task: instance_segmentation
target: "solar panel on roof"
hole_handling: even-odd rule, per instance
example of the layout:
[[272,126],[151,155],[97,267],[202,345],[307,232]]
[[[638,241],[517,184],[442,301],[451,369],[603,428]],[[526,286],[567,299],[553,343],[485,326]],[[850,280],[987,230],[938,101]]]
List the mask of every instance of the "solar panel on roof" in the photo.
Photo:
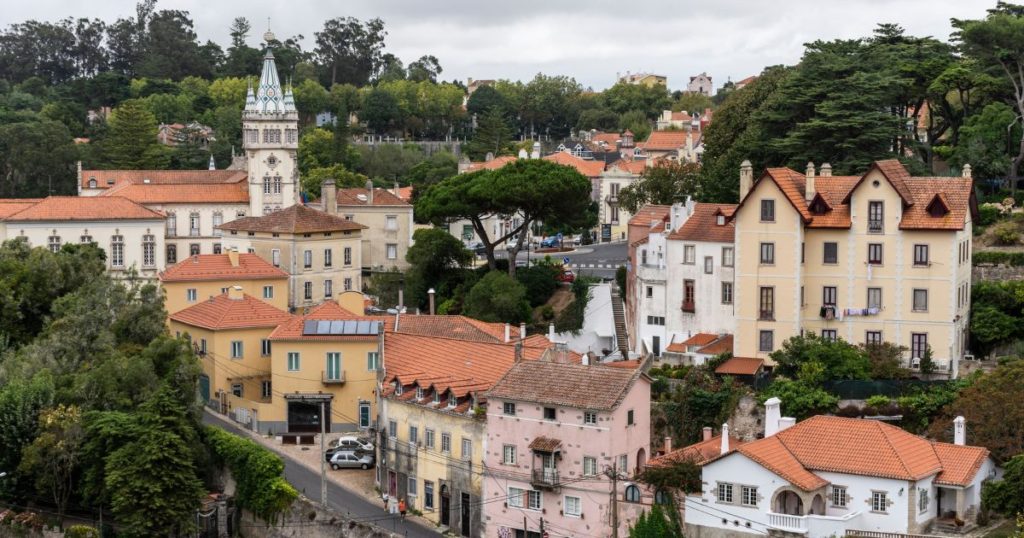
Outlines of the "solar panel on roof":
[[305,320],[303,326],[303,335],[378,335],[381,327],[380,322],[363,320]]
[[371,321],[358,321],[357,324],[357,334],[365,335],[374,334],[371,330]]
[[343,330],[344,322],[339,320],[331,321],[330,328],[330,334],[334,335],[338,335],[343,334]]
[[303,334],[308,335],[317,334],[316,330],[317,328],[317,322],[314,320],[306,320],[303,325]]
[[317,322],[317,334],[323,335],[330,334],[331,321],[327,320],[321,320]]

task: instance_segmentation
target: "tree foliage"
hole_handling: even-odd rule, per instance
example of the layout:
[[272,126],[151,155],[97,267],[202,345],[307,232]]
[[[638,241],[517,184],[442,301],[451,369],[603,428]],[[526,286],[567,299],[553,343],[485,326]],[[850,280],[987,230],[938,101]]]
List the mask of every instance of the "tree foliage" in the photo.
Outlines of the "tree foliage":
[[700,186],[700,166],[694,163],[674,161],[663,161],[655,165],[644,169],[639,180],[633,182],[620,190],[619,199],[621,206],[631,213],[636,213],[638,209],[647,204],[671,205],[685,200],[688,195],[698,199]]
[[491,271],[482,278],[472,288],[466,297],[463,311],[465,315],[488,322],[496,322],[519,323],[529,319],[530,311],[525,287],[512,277],[500,271]]
[[168,164],[168,156],[164,146],[159,143],[157,137],[157,122],[155,116],[140,103],[135,101],[127,101],[113,111],[109,121],[107,135],[102,144],[102,162],[106,168],[124,170],[147,169],[161,169]]
[[1008,516],[1018,515],[1024,513],[1024,453],[1015,456],[1005,463],[1003,467],[1004,473],[1002,479],[984,483],[982,491],[982,498],[987,508],[992,509]]
[[793,379],[799,379],[813,386],[827,380],[858,379],[869,379],[871,371],[871,361],[863,350],[841,339],[832,340],[820,337],[814,334],[808,334],[801,336],[795,336],[785,341],[780,349],[771,353],[770,357],[776,362],[775,373]]

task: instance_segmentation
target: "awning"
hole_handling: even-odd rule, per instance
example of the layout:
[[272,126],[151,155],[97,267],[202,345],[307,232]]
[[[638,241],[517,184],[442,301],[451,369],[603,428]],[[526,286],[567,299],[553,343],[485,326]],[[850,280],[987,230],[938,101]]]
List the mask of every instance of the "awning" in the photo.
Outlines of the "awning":
[[725,375],[756,375],[762,368],[765,360],[756,358],[733,357],[725,361],[715,369],[715,373]]
[[558,452],[561,446],[561,440],[542,436],[535,438],[530,444],[528,448],[535,451],[551,453]]

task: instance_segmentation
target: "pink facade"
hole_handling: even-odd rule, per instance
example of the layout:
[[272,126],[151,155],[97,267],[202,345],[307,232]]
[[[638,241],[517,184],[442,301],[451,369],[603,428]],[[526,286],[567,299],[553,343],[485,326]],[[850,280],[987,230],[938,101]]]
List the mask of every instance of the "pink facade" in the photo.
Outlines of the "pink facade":
[[[587,409],[586,404],[569,407],[540,402],[503,398],[488,399],[484,463],[485,471],[483,498],[485,536],[505,536],[502,527],[508,528],[508,536],[534,537],[543,529],[551,537],[612,536],[612,470],[618,470],[616,499],[620,537],[628,536],[628,529],[646,506],[633,501],[634,497],[650,504],[649,493],[632,479],[650,458],[650,381],[645,375],[639,375],[628,386],[615,407],[603,409]],[[579,380],[569,378],[559,381],[575,394]],[[590,368],[611,368],[601,364]]]

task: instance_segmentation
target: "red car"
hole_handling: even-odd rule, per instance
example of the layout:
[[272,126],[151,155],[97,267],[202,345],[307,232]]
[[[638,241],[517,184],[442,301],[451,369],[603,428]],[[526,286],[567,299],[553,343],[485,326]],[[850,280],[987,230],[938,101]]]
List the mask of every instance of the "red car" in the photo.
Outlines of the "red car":
[[573,271],[569,269],[564,269],[557,277],[557,281],[565,283],[572,283],[575,279],[575,275]]

